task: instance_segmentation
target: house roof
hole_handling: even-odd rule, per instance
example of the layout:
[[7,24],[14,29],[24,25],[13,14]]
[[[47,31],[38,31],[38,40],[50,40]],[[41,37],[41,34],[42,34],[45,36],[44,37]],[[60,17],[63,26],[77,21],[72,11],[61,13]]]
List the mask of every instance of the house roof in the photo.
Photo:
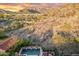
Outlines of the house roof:
[[0,48],[1,50],[5,50],[5,51],[9,49],[11,47],[16,43],[16,37],[12,37],[5,39],[5,41],[0,44]]

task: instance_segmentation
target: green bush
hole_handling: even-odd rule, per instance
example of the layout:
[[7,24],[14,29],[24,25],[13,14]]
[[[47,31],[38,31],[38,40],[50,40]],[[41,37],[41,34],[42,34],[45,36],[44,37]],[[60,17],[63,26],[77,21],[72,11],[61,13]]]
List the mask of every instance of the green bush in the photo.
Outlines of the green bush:
[[8,56],[8,53],[2,52],[0,52],[0,56]]
[[1,31],[3,32],[0,32],[0,40],[3,39],[4,39],[8,37],[5,33],[6,32]]
[[21,39],[17,40],[17,43],[7,51],[9,53],[9,55],[14,56],[16,52],[20,52],[18,51],[23,47],[27,46],[32,45],[32,42],[29,40],[24,39]]

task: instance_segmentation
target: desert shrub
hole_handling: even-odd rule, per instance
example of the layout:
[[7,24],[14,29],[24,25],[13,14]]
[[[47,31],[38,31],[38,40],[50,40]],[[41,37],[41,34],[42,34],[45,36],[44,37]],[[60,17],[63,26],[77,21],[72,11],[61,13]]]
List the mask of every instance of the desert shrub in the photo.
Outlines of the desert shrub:
[[76,37],[75,42],[79,43],[79,37]]

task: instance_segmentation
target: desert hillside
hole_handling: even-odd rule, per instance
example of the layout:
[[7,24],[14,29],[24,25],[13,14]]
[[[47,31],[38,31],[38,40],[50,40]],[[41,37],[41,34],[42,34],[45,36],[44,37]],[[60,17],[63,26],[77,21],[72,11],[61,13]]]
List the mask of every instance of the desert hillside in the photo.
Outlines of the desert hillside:
[[17,12],[15,12],[8,10],[0,9],[0,31],[5,32],[7,36],[16,36],[21,39],[21,38],[24,39],[31,40],[33,44],[48,48],[53,49],[53,48],[57,48],[60,54],[63,55],[61,54],[66,55],[71,55],[71,53],[75,53],[79,52],[78,50],[79,46],[79,4],[53,4],[55,5],[51,4],[43,4],[39,5],[41,4],[34,5],[36,4],[32,4],[29,8],[25,8],[25,7]]
[[[34,27],[35,31],[34,33],[43,38],[42,36],[47,32],[50,31],[53,33],[51,38],[48,40],[53,40],[50,42],[57,44],[55,45],[59,45],[63,43],[63,44],[66,43],[65,39],[67,39],[68,41],[66,42],[71,41],[69,42],[73,41],[73,38],[72,37],[76,38],[75,37],[77,36],[78,32],[77,32],[79,29],[79,19],[78,21],[79,17],[79,14],[78,16],[79,13],[78,14],[79,11],[79,6],[78,8],[79,4],[65,4],[64,6],[55,8],[51,8],[46,11],[48,13],[44,15],[47,15],[43,17],[46,17],[42,19],[41,19],[34,23],[34,25],[31,25]],[[70,34],[71,39],[70,40],[66,38],[69,38],[67,37],[65,38],[64,36],[65,36],[68,35],[69,36]]]

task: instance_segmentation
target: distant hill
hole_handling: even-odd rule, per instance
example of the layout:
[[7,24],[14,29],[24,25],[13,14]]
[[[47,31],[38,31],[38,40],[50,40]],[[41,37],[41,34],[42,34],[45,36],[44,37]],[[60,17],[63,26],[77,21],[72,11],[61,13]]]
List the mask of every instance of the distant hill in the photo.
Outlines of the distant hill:
[[[30,7],[25,7],[24,9],[20,10],[19,9],[19,13],[40,13],[47,12],[49,10],[47,9],[59,7],[63,6],[63,4],[43,4],[37,3],[39,4],[32,4],[32,3],[28,5]],[[27,5],[26,3],[25,5]]]
[[12,11],[2,9],[0,9],[0,14],[12,14],[17,13]]
[[27,14],[36,13],[41,13],[37,10],[35,9],[24,9],[22,10],[21,10],[18,12],[24,14],[29,13]]

